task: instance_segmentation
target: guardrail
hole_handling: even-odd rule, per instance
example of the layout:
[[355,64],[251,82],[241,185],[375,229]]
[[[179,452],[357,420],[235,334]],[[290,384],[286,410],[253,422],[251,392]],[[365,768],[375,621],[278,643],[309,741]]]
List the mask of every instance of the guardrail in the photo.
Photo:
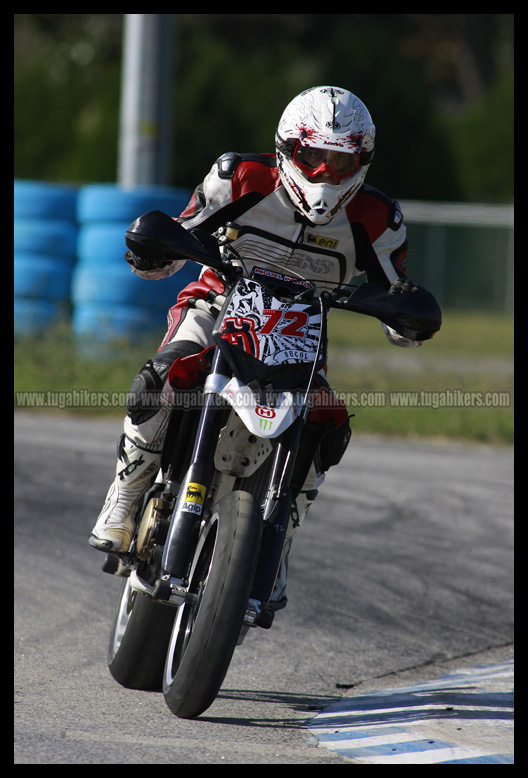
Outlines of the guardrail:
[[409,245],[408,271],[413,280],[419,281],[436,295],[443,307],[508,312],[513,312],[514,268],[514,205],[503,205],[402,201],[401,205],[408,231]]

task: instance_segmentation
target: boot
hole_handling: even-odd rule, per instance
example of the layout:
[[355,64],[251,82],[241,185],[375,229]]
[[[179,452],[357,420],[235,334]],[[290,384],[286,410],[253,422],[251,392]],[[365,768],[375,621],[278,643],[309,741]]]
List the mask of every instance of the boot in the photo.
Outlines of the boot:
[[267,606],[274,612],[287,606],[287,598],[286,594],[288,565],[293,536],[305,518],[318,493],[316,486],[320,486],[325,478],[322,474],[316,474],[314,467],[312,465],[311,478],[307,479],[306,483],[291,507],[290,520],[279,570],[272,595]]
[[161,452],[147,450],[139,447],[124,434],[119,445],[119,456],[116,468],[116,476],[108,491],[105,503],[89,539],[90,545],[105,552],[125,552],[129,550],[135,529],[135,516],[143,496],[160,467]]

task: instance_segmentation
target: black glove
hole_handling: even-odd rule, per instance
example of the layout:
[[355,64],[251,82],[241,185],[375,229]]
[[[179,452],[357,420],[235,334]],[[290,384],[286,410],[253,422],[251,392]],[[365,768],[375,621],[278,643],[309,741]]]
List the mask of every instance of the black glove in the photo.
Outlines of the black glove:
[[142,271],[148,271],[163,267],[170,264],[171,260],[165,260],[157,258],[143,258],[135,254],[131,251],[127,251],[124,256],[127,262],[136,269]]
[[391,306],[395,321],[385,321],[399,334],[412,340],[428,340],[440,329],[442,318],[439,306],[433,295],[422,286],[414,284],[410,279],[399,279],[390,286],[389,294],[397,296],[393,301]]
[[406,292],[414,292],[419,290],[422,291],[425,289],[420,285],[416,285],[409,279],[399,279],[391,284],[389,291],[390,294],[400,294]]

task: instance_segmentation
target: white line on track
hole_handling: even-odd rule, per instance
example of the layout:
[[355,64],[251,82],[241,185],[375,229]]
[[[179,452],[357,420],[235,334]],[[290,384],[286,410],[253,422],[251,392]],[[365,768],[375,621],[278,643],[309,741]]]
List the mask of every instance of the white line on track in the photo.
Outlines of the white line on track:
[[308,726],[321,745],[345,756],[357,764],[514,764],[513,730],[514,658],[497,665],[465,669],[435,680],[411,686],[382,690],[343,699],[327,708],[312,720]]

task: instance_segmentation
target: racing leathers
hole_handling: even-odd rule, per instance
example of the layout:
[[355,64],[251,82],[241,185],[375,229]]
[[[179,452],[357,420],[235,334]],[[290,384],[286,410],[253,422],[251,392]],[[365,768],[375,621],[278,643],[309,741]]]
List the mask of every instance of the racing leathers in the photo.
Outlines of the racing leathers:
[[[337,284],[349,284],[354,277],[365,272],[368,280],[382,283],[388,288],[392,283],[406,276],[407,243],[405,226],[399,204],[365,183],[351,202],[326,225],[313,225],[302,216],[291,202],[281,184],[274,154],[247,154],[227,153],[218,159],[201,185],[197,187],[189,204],[177,220],[187,229],[199,227],[213,233],[225,227],[226,223],[235,222],[238,228],[238,236],[232,245],[244,260],[244,267],[249,270],[261,263],[269,270],[271,262],[276,262],[276,269],[315,282],[318,288],[334,289]],[[180,316],[191,299],[211,299],[211,291],[219,292],[218,279],[211,270],[203,272],[198,284],[182,293],[169,318],[169,331],[176,324],[171,317]],[[131,268],[139,275],[148,279],[157,279],[170,275],[179,268],[179,262],[175,262],[165,267],[147,271]],[[412,341],[399,335],[389,327],[383,326],[390,342],[404,347],[420,345],[418,341]]]
[[[281,182],[274,154],[249,154],[227,153],[217,160],[178,220],[187,229],[198,227],[212,234],[222,232],[229,223],[237,226],[232,244],[248,273],[258,268],[312,281],[320,289],[333,289],[338,284],[348,284],[356,276],[365,272],[368,280],[380,282],[387,287],[405,276],[407,246],[406,231],[399,205],[375,189],[363,184],[350,203],[326,225],[314,225],[305,219],[289,199]],[[224,281],[210,268],[203,270],[198,280],[184,288],[168,315],[168,330],[157,354],[144,365],[132,384],[127,404],[128,413],[119,447],[116,475],[99,518],[90,538],[90,543],[101,550],[118,552],[128,550],[134,531],[134,518],[138,504],[158,469],[171,408],[171,387],[168,380],[169,370],[176,360],[201,353],[213,345],[212,328],[223,299]],[[292,528],[299,527],[323,479],[324,468],[314,464],[292,510]],[[342,457],[350,436],[346,407],[336,401],[333,406],[336,430],[335,445],[341,449],[331,460],[332,465]],[[159,280],[176,272],[181,266],[181,261],[147,270],[134,267],[134,257],[129,257],[132,270],[145,279]],[[283,565],[272,600],[277,608],[285,603],[286,568],[290,537],[283,560]],[[388,338],[397,346],[419,345],[383,325]],[[141,397],[154,394],[159,398],[156,403],[143,404]]]

